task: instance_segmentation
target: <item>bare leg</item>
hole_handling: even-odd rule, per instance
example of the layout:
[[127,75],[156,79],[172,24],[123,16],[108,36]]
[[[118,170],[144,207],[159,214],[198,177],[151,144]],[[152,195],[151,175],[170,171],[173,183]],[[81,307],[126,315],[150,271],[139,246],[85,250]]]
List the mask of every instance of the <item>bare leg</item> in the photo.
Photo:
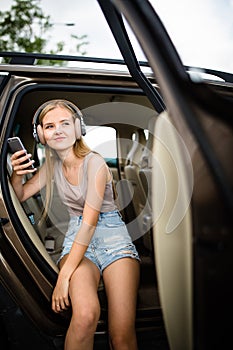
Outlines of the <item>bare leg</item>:
[[65,350],[93,350],[94,335],[100,315],[100,307],[97,292],[100,277],[100,273],[97,267],[88,259],[84,258],[73,275],[70,282],[69,293],[72,306],[72,318],[66,335],[65,344]]
[[108,266],[103,273],[103,277],[108,300],[108,315],[110,342],[112,349],[117,350],[137,350],[137,344],[135,328],[136,307],[137,299],[137,293],[139,281],[139,262],[131,258],[123,258]]

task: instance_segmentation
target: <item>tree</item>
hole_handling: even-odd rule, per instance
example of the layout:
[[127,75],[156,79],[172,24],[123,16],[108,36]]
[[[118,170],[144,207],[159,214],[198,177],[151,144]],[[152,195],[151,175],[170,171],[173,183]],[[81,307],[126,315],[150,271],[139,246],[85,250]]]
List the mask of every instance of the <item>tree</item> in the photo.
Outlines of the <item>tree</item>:
[[[65,46],[65,41],[60,41],[55,44],[55,48],[51,49],[48,48],[50,39],[47,35],[53,26],[54,26],[49,15],[45,15],[40,6],[40,0],[14,0],[10,10],[4,12],[0,10],[0,51],[30,52],[58,54],[62,52]],[[85,35],[80,36],[72,34],[70,37],[76,40],[76,50],[75,54],[79,53],[81,55],[86,54],[84,47],[89,43],[86,40],[87,36]],[[54,61],[49,64],[62,64],[60,61]],[[42,63],[41,60],[38,64]]]

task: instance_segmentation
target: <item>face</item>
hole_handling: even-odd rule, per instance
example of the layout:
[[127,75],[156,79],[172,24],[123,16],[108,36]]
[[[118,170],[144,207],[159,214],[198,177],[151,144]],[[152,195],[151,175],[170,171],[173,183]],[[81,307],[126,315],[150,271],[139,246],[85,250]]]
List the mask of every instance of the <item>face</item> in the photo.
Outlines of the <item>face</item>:
[[55,150],[59,151],[66,150],[72,147],[76,139],[75,135],[74,120],[71,112],[65,108],[58,106],[46,114],[43,119],[43,129],[45,140],[48,145]]

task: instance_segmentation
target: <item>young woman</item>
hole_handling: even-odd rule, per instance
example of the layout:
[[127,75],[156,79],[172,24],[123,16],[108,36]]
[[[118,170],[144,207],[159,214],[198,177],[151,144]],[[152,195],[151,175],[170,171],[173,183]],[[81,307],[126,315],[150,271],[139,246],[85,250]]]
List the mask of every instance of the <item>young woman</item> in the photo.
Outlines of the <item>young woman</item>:
[[70,215],[69,227],[64,240],[62,253],[59,262],[59,273],[52,297],[52,308],[56,313],[61,312],[71,305],[72,309],[71,321],[66,335],[65,344],[65,350],[86,350],[93,349],[94,335],[100,315],[100,307],[97,292],[100,279],[102,275],[108,301],[108,320],[110,344],[113,350],[122,349],[137,350],[137,345],[135,329],[135,321],[137,294],[139,279],[139,256],[114,201],[112,185],[112,176],[103,158],[98,154],[91,151],[84,142],[82,136],[85,132],[81,113],[77,107],[67,100],[51,100],[42,105],[36,113],[34,136],[46,147],[46,160],[39,170],[30,180],[23,184],[23,176],[36,170],[29,170],[27,166],[32,165],[22,163],[32,155],[20,151],[13,154],[11,158],[13,170],[11,181],[19,200],[23,202],[46,186],[46,198],[45,211],[49,210],[53,181],[55,182],[62,200],[67,207]]

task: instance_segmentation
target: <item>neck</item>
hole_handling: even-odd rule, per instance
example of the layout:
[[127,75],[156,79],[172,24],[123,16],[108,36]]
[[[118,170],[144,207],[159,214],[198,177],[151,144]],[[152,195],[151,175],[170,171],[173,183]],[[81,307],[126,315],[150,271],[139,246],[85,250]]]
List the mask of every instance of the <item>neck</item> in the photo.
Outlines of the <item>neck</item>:
[[63,151],[57,151],[58,156],[61,160],[63,164],[63,166],[68,167],[72,165],[75,161],[77,157],[75,155],[73,151],[73,148],[69,148],[71,149],[61,150]]

